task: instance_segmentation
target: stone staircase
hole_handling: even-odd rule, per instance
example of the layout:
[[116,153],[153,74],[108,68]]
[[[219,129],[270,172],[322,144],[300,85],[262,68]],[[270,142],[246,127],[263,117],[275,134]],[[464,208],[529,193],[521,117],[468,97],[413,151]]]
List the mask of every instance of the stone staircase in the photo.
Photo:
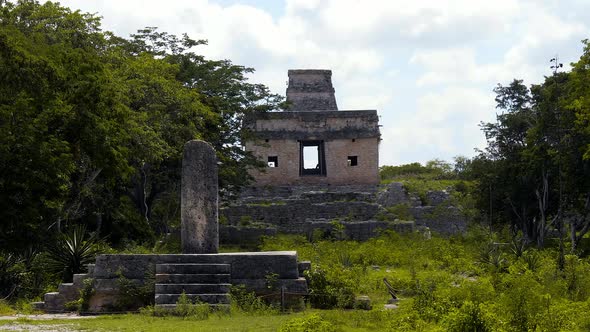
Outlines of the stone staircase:
[[33,302],[32,305],[35,310],[42,310],[49,313],[58,313],[67,311],[65,304],[72,301],[78,300],[80,296],[80,290],[84,287],[83,283],[85,279],[91,278],[95,264],[88,264],[88,273],[82,274],[74,274],[72,283],[61,283],[58,287],[58,291],[44,294],[44,302]]
[[183,291],[189,299],[194,302],[196,301],[209,304],[213,306],[227,306],[230,302],[229,290],[230,292],[231,269],[230,264],[219,264],[171,263],[165,263],[161,264],[156,264],[156,270],[155,301],[156,306],[166,308],[174,308]]

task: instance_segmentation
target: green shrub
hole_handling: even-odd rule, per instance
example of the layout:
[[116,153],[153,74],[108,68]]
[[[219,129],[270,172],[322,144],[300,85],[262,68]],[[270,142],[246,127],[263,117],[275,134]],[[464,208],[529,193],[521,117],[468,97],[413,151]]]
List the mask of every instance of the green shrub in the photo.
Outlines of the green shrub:
[[543,296],[542,287],[538,282],[526,275],[521,274],[507,275],[503,278],[503,283],[501,286],[502,294],[498,303],[503,307],[502,312],[505,316],[511,330],[516,331],[529,331],[534,330],[538,327],[539,316],[541,315],[543,307]]
[[115,311],[124,311],[135,310],[141,307],[154,304],[155,290],[155,277],[153,273],[147,274],[143,283],[139,283],[128,279],[119,271],[118,274],[117,284],[119,292],[114,305],[112,309]]
[[94,279],[90,278],[84,280],[82,288],[80,290],[80,297],[76,300],[65,303],[65,307],[66,311],[78,311],[79,313],[83,313],[88,312],[90,299],[95,293],[94,284]]
[[266,313],[278,313],[278,309],[270,304],[267,303],[259,297],[253,292],[248,291],[244,285],[232,285],[230,291],[232,309],[235,310],[247,313],[255,313],[259,314]]
[[204,320],[208,319],[211,312],[211,306],[205,303],[201,303],[197,301],[194,302],[189,299],[187,295],[183,291],[176,303],[176,305],[173,309],[161,307],[153,305],[146,306],[139,309],[140,314],[147,316],[165,317],[169,316],[182,317],[185,319]]
[[33,314],[35,311],[31,302],[31,301],[25,298],[21,298],[20,300],[19,298],[15,304],[15,307],[18,313],[23,314]]
[[7,316],[16,314],[16,312],[5,300],[1,300],[0,298],[0,316]]
[[398,219],[405,220],[409,221],[414,220],[414,216],[411,214],[410,209],[410,205],[407,203],[400,203],[387,208],[386,209],[388,213],[393,215]]
[[244,215],[240,217],[239,224],[241,226],[247,226],[252,224],[253,222],[253,218],[250,216]]
[[301,318],[295,318],[288,321],[280,328],[279,332],[335,332],[336,328],[329,322],[325,320],[318,314],[314,314]]
[[341,280],[328,279],[325,270],[318,266],[316,266],[304,273],[308,283],[309,297],[309,301],[312,307],[321,309],[342,308],[353,308],[355,295],[351,287]]
[[183,291],[176,303],[176,307],[172,312],[173,315],[192,319],[203,320],[208,318],[210,313],[210,304],[193,303]]
[[89,305],[91,297],[95,294],[94,283],[94,279],[90,278],[89,279],[85,279],[83,282],[83,286],[80,290],[80,304],[79,308],[80,312],[87,312],[89,308]]
[[450,301],[436,293],[437,283],[433,280],[423,281],[417,280],[416,285],[416,291],[417,295],[414,297],[414,301],[412,307],[424,321],[431,321],[438,322],[450,310],[451,306]]
[[446,326],[446,330],[450,332],[465,332],[469,331],[476,332],[483,332],[492,331],[490,324],[486,319],[478,304],[467,301],[462,305],[460,309],[452,311],[450,314],[445,317],[444,324]]

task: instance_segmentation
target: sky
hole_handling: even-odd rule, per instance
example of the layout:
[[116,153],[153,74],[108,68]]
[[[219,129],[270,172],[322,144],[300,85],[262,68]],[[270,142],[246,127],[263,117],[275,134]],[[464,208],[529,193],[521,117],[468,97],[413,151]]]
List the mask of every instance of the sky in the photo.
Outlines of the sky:
[[185,33],[195,39],[208,39],[208,45],[199,46],[195,51],[211,59],[228,59],[235,63],[256,69],[250,77],[250,82],[266,84],[274,93],[285,95],[288,69],[331,69],[338,107],[342,110],[376,109],[380,117],[382,140],[380,144],[380,165],[395,165],[427,161],[436,158],[452,162],[454,156],[472,157],[487,145],[478,123],[494,121],[496,114],[493,88],[499,83],[506,85],[516,77],[528,85],[541,83],[551,72],[549,60],[557,55],[565,70],[582,54],[582,40],[590,37],[590,0],[411,0],[166,0],[62,0],[61,5],[102,16],[103,29],[124,37],[146,26],[156,26],[161,31],[179,35]]

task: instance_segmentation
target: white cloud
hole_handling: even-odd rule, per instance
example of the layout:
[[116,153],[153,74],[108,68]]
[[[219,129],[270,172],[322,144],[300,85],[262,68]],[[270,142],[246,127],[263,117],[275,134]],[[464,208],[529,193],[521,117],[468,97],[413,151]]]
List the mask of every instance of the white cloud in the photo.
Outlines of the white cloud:
[[385,164],[428,160],[437,157],[448,159],[457,154],[471,154],[473,147],[481,146],[484,138],[476,124],[494,114],[494,97],[491,91],[498,82],[505,83],[514,78],[524,78],[527,84],[537,83],[550,73],[548,59],[558,53],[565,66],[580,55],[580,40],[589,37],[587,0],[560,1],[514,0],[477,1],[473,0],[284,0],[284,10],[273,14],[248,1],[246,5],[237,0],[225,0],[223,5],[213,0],[168,0],[165,4],[155,0],[98,1],[62,0],[63,5],[101,14],[105,28],[125,36],[145,26],[159,26],[160,30],[176,34],[187,33],[194,38],[209,39],[209,45],[200,47],[197,51],[210,58],[227,58],[238,64],[254,67],[257,71],[252,77],[253,81],[266,84],[276,93],[284,94],[288,68],[319,68],[332,69],[338,104],[342,109],[378,109],[381,119],[383,136],[381,161]]
[[300,11],[311,10],[313,10],[317,8],[320,4],[320,0],[286,0],[286,4],[287,12],[292,13]]
[[465,88],[453,86],[446,88],[440,92],[431,92],[419,97],[416,112],[410,114],[382,130],[383,142],[389,142],[381,147],[381,159],[384,164],[391,164],[408,163],[416,161],[425,162],[434,158],[441,158],[449,161],[456,155],[473,155],[473,147],[481,148],[486,144],[478,125],[482,121],[492,121],[495,115],[492,95],[473,88]]

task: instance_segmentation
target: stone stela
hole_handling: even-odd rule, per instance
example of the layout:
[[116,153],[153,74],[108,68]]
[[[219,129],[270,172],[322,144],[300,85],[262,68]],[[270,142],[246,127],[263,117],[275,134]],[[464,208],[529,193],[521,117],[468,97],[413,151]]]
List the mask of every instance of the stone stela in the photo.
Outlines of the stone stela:
[[219,243],[218,202],[218,170],[216,153],[212,146],[207,142],[196,140],[191,140],[185,144],[182,165],[181,196],[181,233],[182,253],[187,254],[205,254],[218,253]]
[[338,111],[330,70],[288,70],[287,100],[290,105],[286,111],[249,114],[244,121],[244,127],[253,132],[256,139],[244,141],[245,148],[267,164],[265,171],[251,171],[256,186],[323,185],[375,185],[379,183],[379,157],[378,148],[380,140],[377,110],[362,110]]

